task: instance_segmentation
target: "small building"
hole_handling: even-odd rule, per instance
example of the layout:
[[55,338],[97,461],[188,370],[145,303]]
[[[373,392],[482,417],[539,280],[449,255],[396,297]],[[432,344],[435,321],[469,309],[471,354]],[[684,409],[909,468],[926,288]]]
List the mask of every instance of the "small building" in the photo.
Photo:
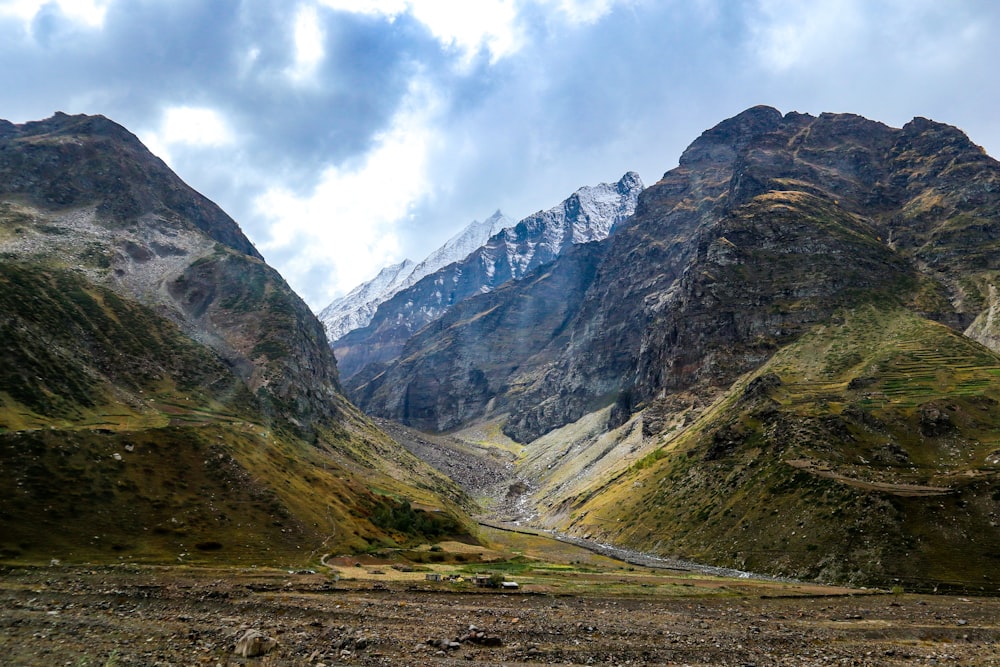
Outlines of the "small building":
[[491,575],[487,574],[475,574],[472,579],[473,583],[478,587],[490,587],[492,584],[492,579]]
[[442,579],[442,575],[439,573],[426,573],[425,576],[425,580],[435,582],[440,582]]
[[515,590],[519,589],[519,585],[517,582],[509,581],[505,581],[501,583],[501,588],[505,590]]

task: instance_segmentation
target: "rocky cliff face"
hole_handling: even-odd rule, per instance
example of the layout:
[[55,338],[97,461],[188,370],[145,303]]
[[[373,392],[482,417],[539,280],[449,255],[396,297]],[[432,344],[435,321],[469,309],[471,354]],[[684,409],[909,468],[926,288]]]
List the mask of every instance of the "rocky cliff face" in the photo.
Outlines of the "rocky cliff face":
[[57,113],[51,118],[18,126],[0,119],[0,181],[5,195],[22,195],[47,208],[58,209],[89,205],[106,226],[131,226],[145,216],[157,216],[165,228],[193,226],[211,239],[257,259],[261,257],[233,220],[216,205],[186,185],[158,159],[151,155],[136,137],[119,125],[101,116],[69,115]]
[[0,143],[0,189],[6,212],[30,217],[39,206],[50,221],[41,229],[25,226],[8,240],[6,250],[19,259],[62,260],[77,265],[88,277],[143,303],[176,322],[190,336],[214,349],[270,407],[270,411],[307,429],[313,420],[335,419],[340,396],[335,363],[325,344],[322,330],[302,300],[266,264],[232,219],[214,204],[187,186],[125,129],[102,117],[56,115],[50,119],[18,126],[7,125]]
[[378,306],[400,290],[417,265],[411,260],[407,259],[402,262],[385,267],[372,279],[361,284],[342,297],[333,301],[317,315],[323,324],[329,340],[334,340],[355,329],[363,327],[370,322]]
[[9,557],[92,559],[128,557],[175,561],[181,552],[225,560],[291,558],[326,541],[360,549],[395,532],[367,518],[397,502],[371,493],[370,485],[444,509],[448,530],[464,531],[457,506],[462,494],[376,430],[341,394],[333,356],[320,323],[274,270],[267,266],[233,220],[212,203],[188,187],[130,133],[103,117],[61,115],[21,126],[0,121],[0,365],[0,462],[7,473],[0,485],[0,550]]
[[565,325],[578,313],[586,287],[592,280],[607,247],[597,243],[586,243],[567,250],[562,261],[531,272],[521,279],[475,298],[461,302],[417,333],[407,342],[401,359],[387,368],[371,365],[351,378],[355,400],[367,405],[378,405],[400,421],[420,429],[441,431],[456,427],[510,405],[507,393],[515,393],[519,389],[502,384],[516,373],[526,373],[529,368],[539,372],[555,360],[556,354],[539,354],[537,350],[547,348],[558,349],[558,344],[568,344],[572,334]]
[[[506,432],[525,442],[601,406],[617,402],[616,420],[667,391],[727,385],[850,299],[865,291],[894,291],[901,282],[921,284],[912,307],[964,331],[984,311],[989,295],[989,272],[995,269],[997,164],[956,129],[919,118],[899,130],[849,114],[826,114],[814,117],[759,106],[704,132],[682,155],[679,166],[641,194],[635,215],[604,243],[609,247],[572,321],[565,325],[572,339],[556,353],[553,341],[539,340],[535,352],[553,360],[490,382],[503,389],[496,403],[510,410]],[[366,408],[384,416],[403,417],[398,407],[361,401]],[[504,329],[482,339],[483,348],[523,334]],[[429,364],[409,376],[403,387],[425,374],[448,375],[443,369]],[[467,358],[473,351],[450,347],[453,356]]]
[[637,174],[629,172],[616,183],[581,188],[558,206],[534,214],[496,234],[461,261],[449,265],[423,278],[382,305],[369,325],[334,341],[333,347],[345,379],[369,366],[368,374],[397,357],[409,337],[467,298],[491,291],[511,280],[519,280],[536,268],[550,262],[572,245],[605,239],[614,228],[633,213],[643,185]]

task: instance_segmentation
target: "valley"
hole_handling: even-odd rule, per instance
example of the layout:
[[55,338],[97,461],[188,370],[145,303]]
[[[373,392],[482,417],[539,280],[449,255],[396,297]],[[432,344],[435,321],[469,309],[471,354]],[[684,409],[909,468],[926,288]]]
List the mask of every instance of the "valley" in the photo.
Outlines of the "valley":
[[[154,665],[643,664],[656,665],[995,664],[999,628],[1000,342],[996,283],[1000,275],[1000,165],[955,128],[918,117],[899,130],[851,114],[808,115],[756,106],[703,132],[659,181],[646,189],[632,171],[616,183],[580,189],[560,204],[507,227],[499,214],[451,240],[435,265],[398,264],[353,294],[360,310],[331,305],[329,328],[369,322],[331,342],[319,320],[222,210],[186,185],[124,128],[101,116],[57,116],[33,123],[0,125],[0,422],[0,662],[22,665]],[[250,656],[236,647],[251,629],[268,652]],[[464,261],[444,262],[487,237]]]
[[[507,460],[508,480],[489,489],[466,486],[494,518],[643,552],[796,579],[855,585],[984,593],[997,592],[998,522],[1000,357],[995,330],[1000,165],[957,128],[919,117],[898,129],[851,114],[805,114],[753,107],[706,130],[681,154],[678,165],[640,193],[634,212],[604,240],[572,246],[532,272],[466,298],[415,331],[392,329],[396,348],[344,376],[346,394],[369,415],[464,443],[440,457],[461,485],[462,460],[493,448]],[[433,301],[425,292],[405,289],[380,306],[373,322],[396,323]],[[348,334],[333,346],[364,336],[378,349],[381,333],[364,328]],[[423,279],[450,284],[446,271]]]

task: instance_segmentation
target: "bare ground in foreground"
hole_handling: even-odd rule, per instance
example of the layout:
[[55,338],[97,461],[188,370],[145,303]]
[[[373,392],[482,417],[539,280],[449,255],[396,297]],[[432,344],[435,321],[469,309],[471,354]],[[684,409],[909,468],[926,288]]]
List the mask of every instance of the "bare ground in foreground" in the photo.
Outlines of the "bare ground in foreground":
[[[666,580],[654,574],[631,570],[608,574],[605,585],[567,595],[559,583],[524,585],[519,591],[501,592],[389,576],[335,581],[329,574],[292,574],[279,570],[227,570],[203,568],[79,567],[6,568],[0,571],[0,665],[90,667],[194,665],[312,666],[342,664],[369,665],[586,665],[1000,665],[1000,598],[898,595],[803,586],[726,582]],[[253,628],[278,641],[276,647],[263,657],[245,658],[233,652],[238,638]],[[473,625],[483,636],[468,636]]]

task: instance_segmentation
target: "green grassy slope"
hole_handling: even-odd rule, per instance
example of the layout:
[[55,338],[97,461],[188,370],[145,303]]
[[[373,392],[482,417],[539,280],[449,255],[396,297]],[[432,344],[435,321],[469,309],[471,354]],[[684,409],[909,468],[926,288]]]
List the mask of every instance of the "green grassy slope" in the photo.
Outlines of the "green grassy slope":
[[217,355],[182,334],[177,326],[143,306],[87,281],[80,273],[24,263],[0,262],[0,362],[0,557],[18,560],[108,561],[123,558],[151,561],[306,562],[323,550],[354,550],[451,534],[467,536],[471,529],[459,504],[466,501],[451,483],[399,449],[345,402],[341,421],[318,425],[304,441],[300,428],[267,418],[259,400]]
[[995,526],[1000,489],[1000,356],[944,326],[922,318],[897,305],[885,302],[848,309],[778,352],[766,365],[736,383],[725,399],[682,433],[664,440],[662,446],[615,479],[567,501],[561,509],[569,515],[565,527],[639,547],[752,570],[806,577],[921,588],[937,586],[996,591],[1000,585],[1000,533]]

